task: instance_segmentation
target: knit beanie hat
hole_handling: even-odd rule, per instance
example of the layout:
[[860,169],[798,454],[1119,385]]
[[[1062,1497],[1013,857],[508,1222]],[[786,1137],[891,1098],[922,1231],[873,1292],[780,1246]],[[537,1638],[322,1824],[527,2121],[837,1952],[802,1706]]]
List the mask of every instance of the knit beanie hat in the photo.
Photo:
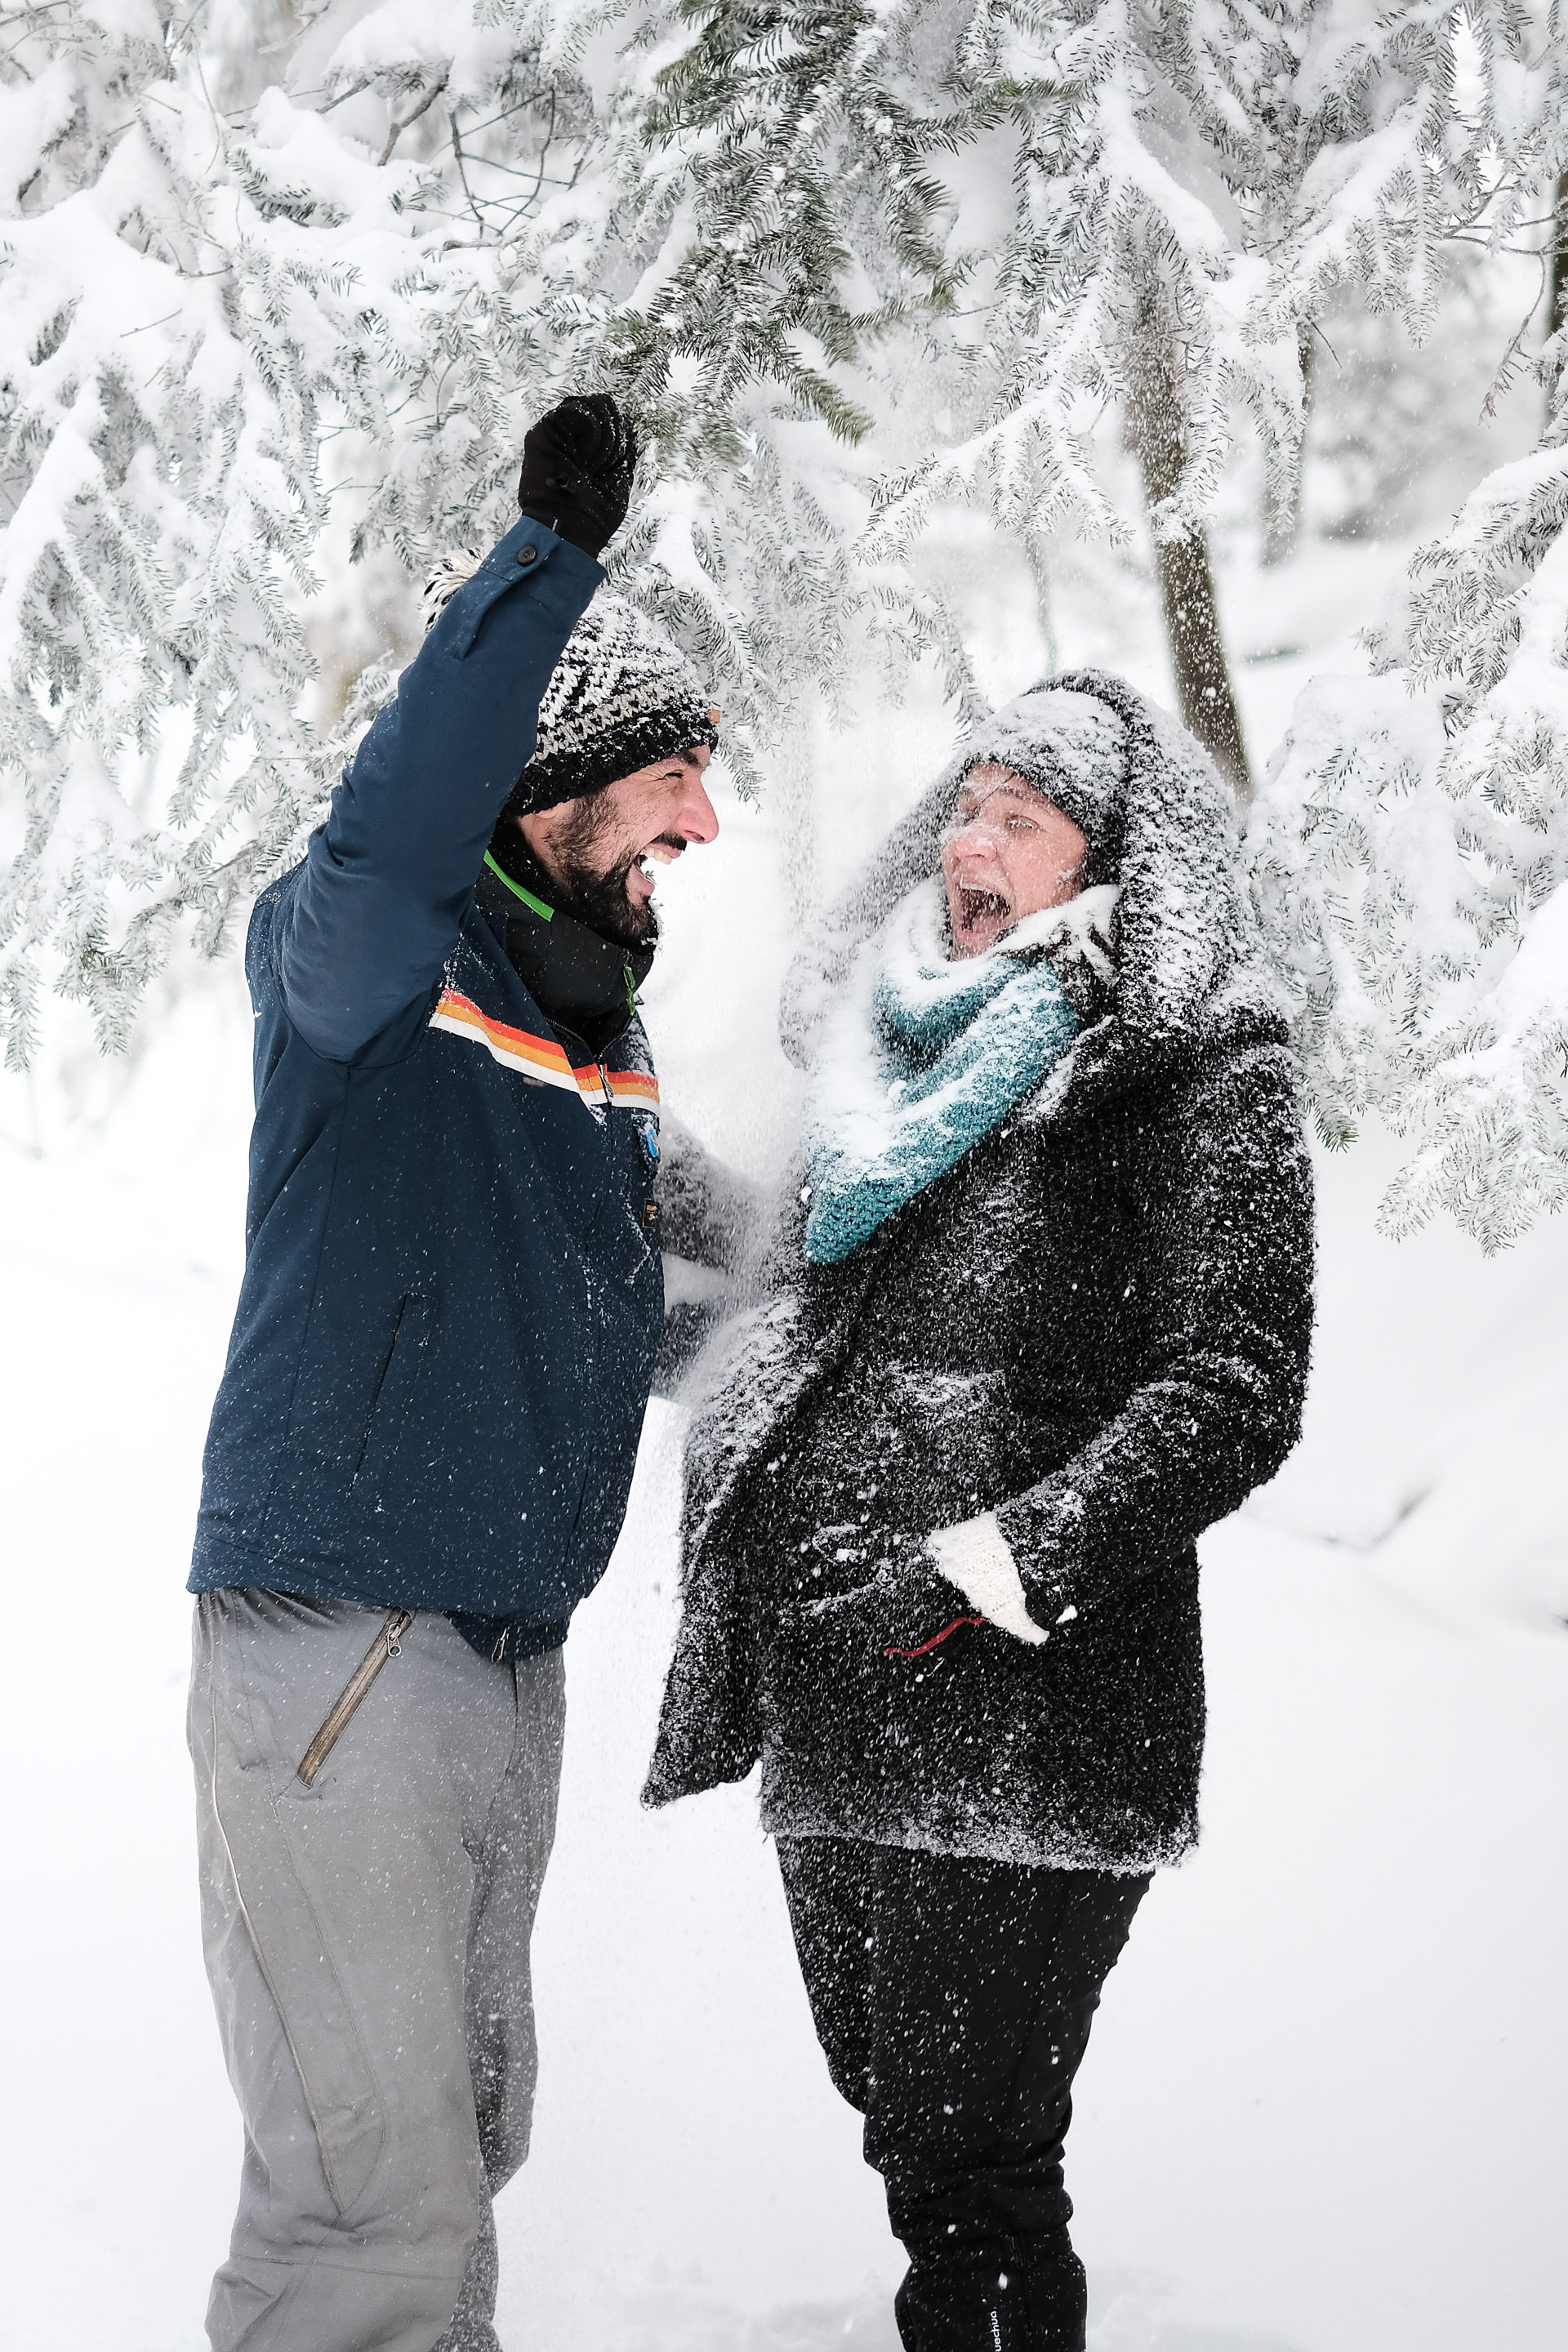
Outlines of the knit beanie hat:
[[1086,887],[1118,879],[1123,845],[1129,751],[1127,730],[1122,719],[1096,695],[1057,686],[1040,686],[1012,701],[982,725],[965,750],[960,782],[977,766],[994,762],[1021,775],[1058,806],[1084,835],[1089,847],[1083,872]]
[[[535,751],[521,772],[505,811],[510,815],[531,814],[593,793],[644,766],[699,745],[716,746],[721,712],[710,705],[687,662],[664,643],[637,609],[624,599],[601,591],[570,635],[541,701]],[[428,626],[480,559],[465,550],[444,558],[424,592]]]
[[716,746],[720,718],[685,661],[660,640],[636,607],[619,598],[600,593],[570,636],[541,700],[536,751],[524,769],[510,806],[512,814],[540,809],[593,792],[647,764],[701,744]]

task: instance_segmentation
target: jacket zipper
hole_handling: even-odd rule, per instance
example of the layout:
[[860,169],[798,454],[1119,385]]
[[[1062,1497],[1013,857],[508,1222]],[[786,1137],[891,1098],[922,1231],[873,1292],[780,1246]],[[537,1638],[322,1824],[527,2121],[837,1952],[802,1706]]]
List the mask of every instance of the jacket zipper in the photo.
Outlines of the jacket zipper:
[[309,1789],[321,1766],[387,1660],[400,1654],[401,1638],[414,1621],[414,1612],[395,1608],[390,1612],[365,1656],[329,1711],[298,1767],[298,1779]]

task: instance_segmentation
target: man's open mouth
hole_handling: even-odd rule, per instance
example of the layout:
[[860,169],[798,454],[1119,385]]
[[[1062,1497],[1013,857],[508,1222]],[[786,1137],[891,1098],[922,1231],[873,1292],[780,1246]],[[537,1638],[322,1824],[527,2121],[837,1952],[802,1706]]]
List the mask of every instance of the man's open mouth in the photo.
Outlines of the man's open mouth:
[[656,882],[659,869],[669,866],[682,853],[686,844],[668,837],[663,837],[647,845],[635,862],[649,883]]

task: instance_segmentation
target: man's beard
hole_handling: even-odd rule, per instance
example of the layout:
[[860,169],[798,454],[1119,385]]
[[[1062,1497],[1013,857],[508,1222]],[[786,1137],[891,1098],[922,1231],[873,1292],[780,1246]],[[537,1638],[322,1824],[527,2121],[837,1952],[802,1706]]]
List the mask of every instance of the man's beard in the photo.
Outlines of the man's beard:
[[609,829],[598,795],[585,796],[552,842],[552,881],[561,908],[604,938],[626,949],[650,949],[657,943],[659,921],[651,904],[635,908],[626,892],[627,879],[639,856],[631,855],[608,873],[595,859]]

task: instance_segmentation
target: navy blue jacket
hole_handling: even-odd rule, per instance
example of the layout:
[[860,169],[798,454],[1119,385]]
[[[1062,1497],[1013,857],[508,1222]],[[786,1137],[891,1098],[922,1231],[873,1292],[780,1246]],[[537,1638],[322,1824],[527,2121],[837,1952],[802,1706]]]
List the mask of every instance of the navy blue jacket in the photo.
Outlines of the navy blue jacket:
[[658,1091],[636,1020],[600,1066],[568,1052],[507,959],[504,919],[478,906],[473,889],[496,819],[534,744],[538,701],[563,646],[604,575],[590,557],[525,519],[451,600],[358,751],[303,862],[261,896],[252,916],[246,961],[257,1023],[246,1271],[226,1368],[211,1421],[190,1590],[253,1585],[510,1622],[522,1652],[549,1645],[605,1570],[623,1517],[664,1309],[652,1199]]

